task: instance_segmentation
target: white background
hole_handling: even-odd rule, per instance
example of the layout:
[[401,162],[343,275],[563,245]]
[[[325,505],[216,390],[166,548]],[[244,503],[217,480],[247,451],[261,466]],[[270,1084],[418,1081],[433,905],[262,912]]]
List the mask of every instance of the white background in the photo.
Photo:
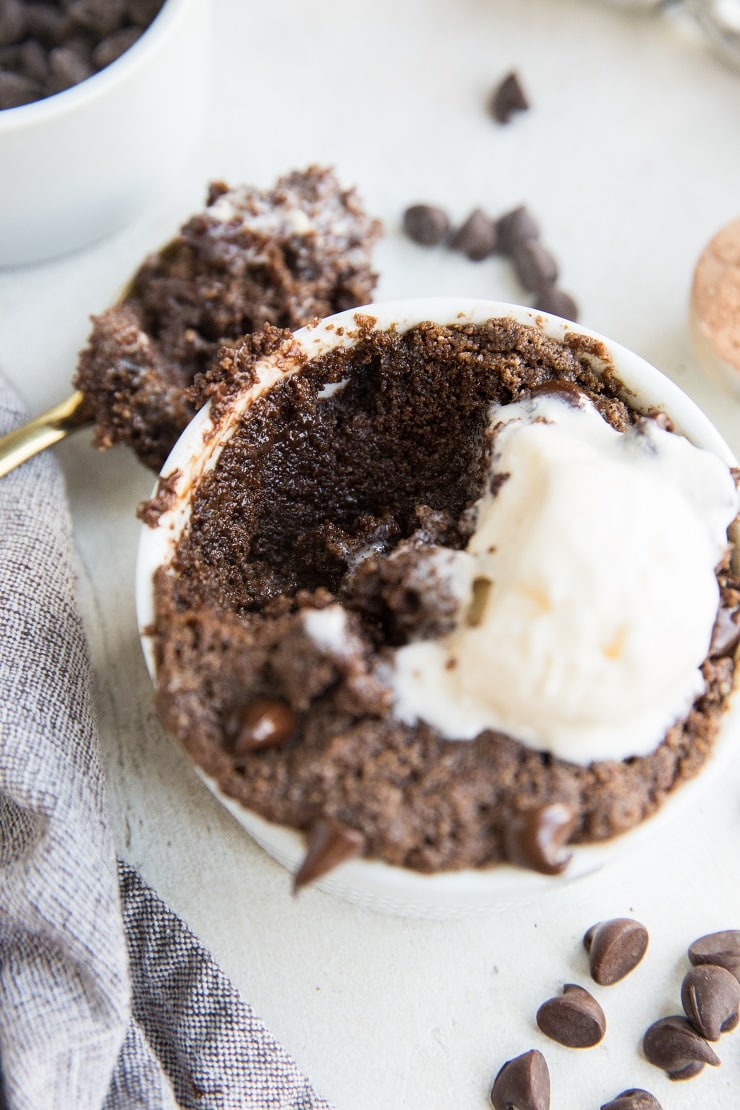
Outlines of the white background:
[[[404,206],[419,199],[442,203],[459,222],[477,205],[497,215],[524,201],[541,222],[543,240],[562,262],[562,285],[579,300],[582,322],[643,355],[690,392],[740,452],[739,403],[707,380],[695,362],[687,332],[687,302],[694,262],[709,236],[740,213],[740,74],[722,65],[680,19],[640,17],[588,0],[272,0],[215,0],[212,97],[206,134],[178,180],[129,229],[73,257],[0,273],[0,363],[35,412],[65,397],[90,313],[105,308],[144,254],[166,240],[203,201],[209,178],[268,186],[279,173],[315,162],[335,165],[344,184],[355,184],[387,233],[377,252],[378,299],[425,294],[471,295],[527,302],[502,258],[475,264],[444,250],[426,252],[401,238],[399,223]],[[722,1066],[687,1083],[672,1084],[638,1054],[641,1033],[658,1016],[677,1011],[687,944],[699,934],[739,925],[740,766],[736,765],[690,812],[612,868],[531,903],[466,922],[428,923],[370,914],[310,888],[293,900],[288,875],[259,850],[215,801],[156,722],[134,616],[135,505],[150,492],[153,477],[121,449],[100,457],[82,432],[58,450],[68,481],[79,554],[81,597],[94,665],[98,709],[118,848],[192,926],[319,1090],[341,1110],[474,1110],[485,1107],[492,1078],[504,1060],[536,1045],[545,1052],[552,1074],[554,1110],[590,1110],[630,1085],[650,1088],[667,1110],[732,1109],[740,1102],[740,1031],[719,1043]],[[593,988],[607,1014],[608,1032],[603,1044],[589,1051],[567,1050],[545,1040],[533,1024],[536,1007],[569,980],[589,985],[581,935],[595,921],[617,915],[638,916],[652,933],[649,954],[635,974],[612,988]],[[533,107],[501,128],[485,112],[491,87],[511,68],[517,68]]]

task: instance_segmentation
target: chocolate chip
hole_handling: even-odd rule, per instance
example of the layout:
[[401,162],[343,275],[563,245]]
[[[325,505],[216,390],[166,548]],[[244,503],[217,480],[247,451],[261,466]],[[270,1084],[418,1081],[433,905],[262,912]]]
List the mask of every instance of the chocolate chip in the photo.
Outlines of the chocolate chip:
[[599,985],[611,985],[622,979],[640,963],[648,947],[649,937],[647,929],[640,922],[627,918],[617,918],[591,926],[582,940],[589,955],[590,974]]
[[39,84],[20,74],[0,71],[0,109],[19,107],[32,102],[38,98],[41,90]]
[[26,34],[26,21],[24,5],[20,0],[0,0],[0,46],[6,46],[21,42]]
[[32,80],[42,84],[47,80],[49,71],[48,58],[46,52],[38,41],[33,39],[29,39],[20,45],[18,52],[17,64],[20,71]]
[[688,951],[689,959],[692,965],[707,964],[715,964],[727,969],[740,979],[740,930],[721,930],[720,931],[700,937],[691,944]]
[[524,205],[518,207],[502,215],[497,221],[497,232],[498,248],[502,253],[511,254],[516,246],[525,240],[538,238],[540,233],[539,226],[537,222]]
[[522,241],[515,246],[512,252],[512,259],[516,273],[523,287],[529,291],[536,292],[549,287],[556,281],[558,274],[558,264],[554,257],[538,240],[530,238]]
[[441,243],[448,233],[450,225],[448,216],[444,210],[439,207],[426,204],[415,204],[406,209],[403,216],[403,228],[408,237],[420,245],[433,246]]
[[68,9],[68,16],[71,24],[84,29],[99,38],[103,38],[118,29],[125,17],[125,0],[73,0]]
[[501,124],[507,123],[515,112],[528,110],[530,106],[516,71],[511,71],[496,87],[490,99],[489,108],[491,115]]
[[554,802],[520,813],[514,813],[509,818],[505,832],[505,849],[508,862],[548,874],[560,874],[565,868],[572,856],[563,850],[577,823],[576,815],[571,807],[561,802]]
[[732,654],[740,641],[740,608],[727,608],[723,606],[718,611],[712,633],[709,652],[710,657],[716,658]]
[[642,1089],[632,1088],[622,1092],[609,1102],[602,1105],[600,1110],[662,1110],[661,1104],[652,1094]]
[[163,0],[128,0],[127,5],[127,15],[130,20],[142,27],[147,27],[153,20],[158,13],[162,5]]
[[652,1024],[646,1032],[643,1039],[643,1051],[649,1062],[665,1071],[671,1080],[682,1080],[692,1078],[701,1072],[706,1064],[717,1066],[721,1063],[715,1052],[704,1038],[698,1034],[685,1016],[673,1015],[661,1019]]
[[578,320],[578,307],[572,296],[555,285],[550,285],[541,289],[538,294],[534,306],[538,310],[573,321]]
[[60,42],[66,25],[66,15],[53,3],[25,3],[26,34],[31,37],[39,39],[47,45],[53,45]]
[[533,1049],[505,1063],[496,1076],[490,1094],[490,1099],[494,1110],[550,1110],[550,1078],[546,1060],[540,1051]]
[[225,729],[226,735],[231,742],[231,750],[236,758],[267,747],[279,746],[287,742],[294,732],[296,721],[293,711],[285,704],[274,699],[259,697],[245,705],[237,707],[228,718]]
[[473,261],[480,261],[491,255],[496,248],[496,226],[493,220],[479,208],[473,211],[455,234],[450,244],[453,249],[460,251]]
[[92,53],[92,60],[97,69],[103,69],[123,55],[141,36],[141,30],[136,27],[128,27],[113,33],[104,38],[94,49]]
[[537,1023],[542,1032],[553,1040],[568,1047],[586,1048],[594,1046],[602,1040],[606,1029],[606,1020],[603,1010],[595,998],[586,989],[574,984],[565,984],[562,995],[551,998],[539,1007],[536,1017]]
[[721,1033],[730,1031],[736,1028],[740,1019],[740,983],[730,971],[717,965],[704,964],[692,967],[683,979],[681,990],[681,1001],[687,1016],[696,1031],[709,1041],[718,1041]]
[[83,81],[93,73],[93,68],[91,64],[82,59],[76,51],[66,46],[58,46],[49,53],[50,85],[56,91],[62,91]]
[[365,838],[361,832],[332,817],[324,816],[316,820],[309,831],[307,852],[294,878],[293,885],[294,894],[303,887],[319,878],[340,864],[363,853],[365,848]]

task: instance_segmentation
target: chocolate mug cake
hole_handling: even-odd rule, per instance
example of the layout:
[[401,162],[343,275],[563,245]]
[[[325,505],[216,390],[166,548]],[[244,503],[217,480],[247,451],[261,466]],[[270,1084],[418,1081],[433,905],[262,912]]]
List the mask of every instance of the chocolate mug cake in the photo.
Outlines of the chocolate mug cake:
[[[567,867],[572,846],[611,839],[639,825],[699,771],[710,756],[733,685],[739,596],[728,533],[738,509],[730,454],[710,428],[711,450],[692,445],[662,409],[654,384],[640,397],[610,346],[584,329],[514,306],[429,303],[429,316],[412,303],[411,311],[374,305],[293,334],[269,328],[224,351],[198,385],[210,405],[200,416],[200,433],[180,441],[142,515],[149,599],[143,613],[160,718],[222,794],[271,821],[306,833],[307,856],[296,878],[299,886],[355,854],[426,874],[513,865],[555,876]],[[671,397],[676,389],[651,370]]]

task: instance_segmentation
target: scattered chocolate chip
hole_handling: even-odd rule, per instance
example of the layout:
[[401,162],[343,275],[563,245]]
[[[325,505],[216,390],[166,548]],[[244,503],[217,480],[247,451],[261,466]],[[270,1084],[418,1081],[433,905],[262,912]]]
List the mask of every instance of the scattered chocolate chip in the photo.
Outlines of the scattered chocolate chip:
[[543,246],[539,240],[530,238],[522,241],[515,246],[512,252],[512,261],[518,278],[524,288],[532,292],[537,292],[553,285],[558,277],[558,265],[553,255]]
[[681,990],[681,1001],[687,1016],[696,1031],[709,1041],[717,1041],[722,1033],[735,1029],[740,1021],[740,983],[730,971],[717,965],[705,964],[692,967],[683,979]]
[[332,817],[324,816],[316,820],[309,831],[307,853],[294,877],[293,888],[294,893],[322,876],[340,864],[363,853],[365,846],[365,838],[361,832]]
[[506,124],[515,112],[528,110],[530,106],[516,71],[512,71],[497,85],[490,99],[489,108],[491,114],[498,123]]
[[671,1080],[682,1080],[691,1078],[699,1074],[706,1064],[717,1067],[720,1063],[719,1058],[708,1043],[693,1027],[686,1017],[679,1015],[673,1015],[658,1020],[649,1027],[643,1038],[643,1051],[649,1062],[665,1071]]
[[538,239],[540,232],[539,225],[525,206],[519,206],[514,209],[500,216],[496,223],[497,231],[498,248],[502,253],[511,254],[519,243],[529,239]]
[[407,208],[403,215],[403,227],[407,236],[419,245],[432,246],[437,245],[443,241],[448,234],[450,226],[447,214],[442,208],[426,204],[416,204]]
[[601,985],[611,985],[622,979],[640,963],[648,947],[649,937],[647,929],[640,922],[627,918],[619,918],[595,924],[586,933],[583,939],[584,946],[589,955],[590,973],[595,982]]
[[473,261],[480,261],[491,255],[496,248],[496,226],[494,221],[478,207],[473,211],[455,234],[450,244],[453,249],[460,251]]
[[537,1023],[542,1032],[555,1041],[568,1047],[581,1048],[591,1047],[602,1041],[606,1028],[606,1020],[603,1010],[595,998],[586,989],[574,984],[565,984],[562,995],[551,998],[539,1007],[536,1017]]
[[533,1049],[505,1063],[496,1075],[490,1094],[490,1099],[494,1110],[550,1110],[550,1078],[546,1060],[540,1051]]
[[539,291],[534,306],[538,310],[570,320],[575,322],[578,318],[578,307],[573,297],[565,291],[554,285],[549,285]]
[[631,1088],[622,1092],[609,1102],[602,1105],[600,1110],[662,1110],[661,1104],[652,1094],[642,1089]]
[[257,698],[248,704],[237,707],[230,715],[226,723],[226,736],[231,742],[232,753],[237,758],[253,751],[286,743],[294,732],[296,721],[293,711],[282,702],[267,698]]
[[692,965],[707,964],[715,964],[727,969],[740,979],[740,930],[721,930],[720,931],[700,937],[691,944],[688,951],[689,959]]
[[547,874],[560,874],[565,868],[572,856],[563,849],[576,825],[576,815],[571,807],[561,802],[554,802],[520,813],[514,813],[509,818],[505,834],[505,844],[506,856],[509,862]]

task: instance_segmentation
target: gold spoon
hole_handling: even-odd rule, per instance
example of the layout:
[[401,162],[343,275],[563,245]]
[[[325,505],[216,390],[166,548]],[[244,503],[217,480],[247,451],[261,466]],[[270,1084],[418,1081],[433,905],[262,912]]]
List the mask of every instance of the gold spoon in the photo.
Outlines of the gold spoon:
[[93,424],[93,418],[85,402],[84,394],[77,390],[73,395],[44,413],[0,438],[0,477],[4,476],[29,459],[62,439],[75,430]]
[[[94,424],[94,417],[82,391],[77,391],[65,400],[0,438],[0,477],[4,476],[29,459],[58,442],[74,431]],[[132,292],[140,267],[126,283],[115,300],[113,305],[120,306]],[[176,249],[179,242],[177,237],[170,240],[155,253],[165,261]]]

